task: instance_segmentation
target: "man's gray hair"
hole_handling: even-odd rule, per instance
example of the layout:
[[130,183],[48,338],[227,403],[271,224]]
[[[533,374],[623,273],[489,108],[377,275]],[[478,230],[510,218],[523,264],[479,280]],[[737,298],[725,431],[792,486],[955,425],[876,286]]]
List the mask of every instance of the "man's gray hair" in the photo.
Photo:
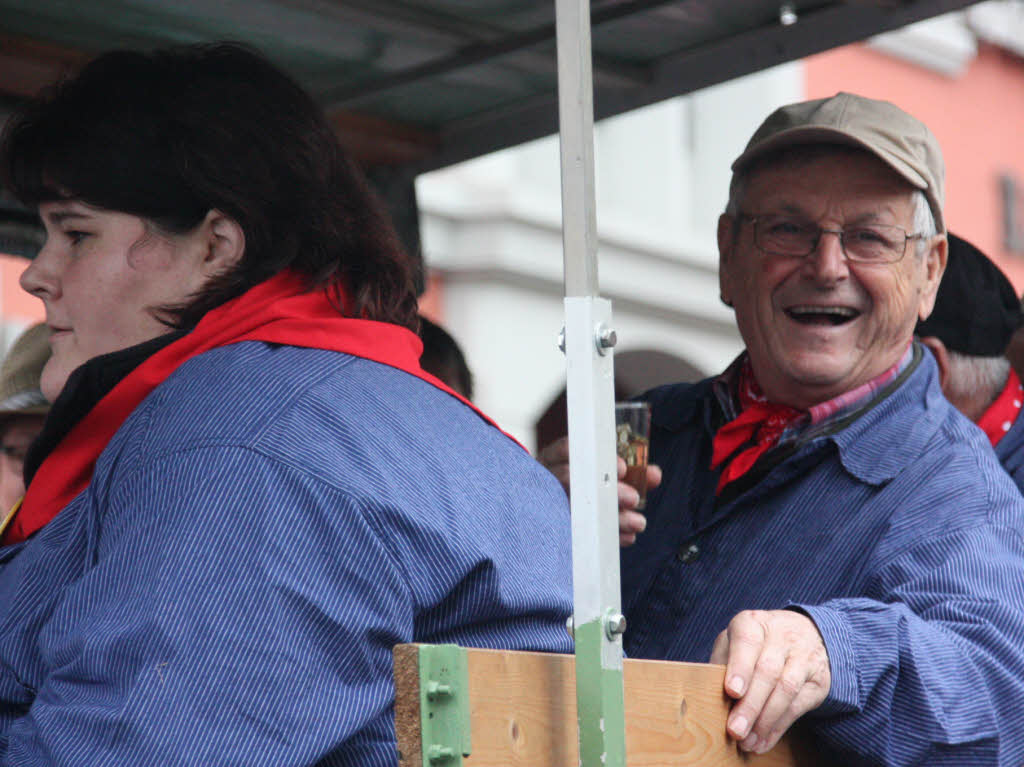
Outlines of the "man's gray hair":
[[1005,386],[1010,372],[1010,362],[1003,356],[972,356],[949,350],[948,355],[949,370],[944,391],[946,397],[958,407],[962,405],[981,414],[993,403]]
[[916,240],[916,253],[918,258],[923,258],[928,249],[928,244],[931,238],[938,234],[935,218],[927,199],[922,190],[915,190],[913,194],[914,215],[913,220],[913,232],[909,233],[924,235]]

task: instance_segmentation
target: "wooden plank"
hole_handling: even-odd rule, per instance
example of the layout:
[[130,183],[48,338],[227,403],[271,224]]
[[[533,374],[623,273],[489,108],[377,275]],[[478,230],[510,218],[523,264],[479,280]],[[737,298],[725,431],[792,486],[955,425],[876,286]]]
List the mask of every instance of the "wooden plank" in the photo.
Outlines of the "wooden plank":
[[[810,745],[788,735],[767,755],[750,755],[740,752],[725,730],[729,701],[723,692],[724,666],[627,659],[624,663],[627,759],[629,767],[728,767],[746,765],[757,767],[813,767],[819,763]],[[468,649],[473,754],[464,760],[465,767],[576,767],[578,759],[573,655]],[[418,656],[415,645],[400,645],[395,648],[396,722],[401,767],[422,767],[419,721]]]

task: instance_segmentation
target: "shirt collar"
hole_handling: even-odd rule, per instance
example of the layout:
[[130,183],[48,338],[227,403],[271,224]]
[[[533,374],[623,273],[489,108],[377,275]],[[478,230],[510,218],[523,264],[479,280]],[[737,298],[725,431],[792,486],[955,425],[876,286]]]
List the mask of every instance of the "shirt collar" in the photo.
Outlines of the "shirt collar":
[[[908,344],[907,348],[898,362],[878,376],[828,401],[812,406],[805,417],[786,429],[778,440],[780,445],[797,438],[808,429],[817,432],[828,425],[839,421],[868,402],[912,362],[913,356],[912,345]],[[732,420],[740,414],[741,409],[737,393],[737,384],[748,355],[744,350],[727,369],[713,380],[712,389],[727,421]]]
[[828,437],[836,446],[844,468],[860,480],[873,485],[881,485],[896,477],[911,461],[915,460],[949,416],[952,408],[941,392],[937,365],[930,354],[926,354],[916,341],[911,348],[911,361],[859,411],[846,416],[852,418],[846,426],[833,431]]
[[[835,444],[843,467],[862,482],[879,486],[892,479],[916,457],[938,429],[952,406],[945,400],[939,387],[938,370],[933,358],[916,342],[911,344],[891,375],[892,369],[865,385],[869,388],[856,397],[855,389],[831,401],[839,406],[825,419],[807,428],[795,437],[806,444],[823,438]],[[730,371],[738,368],[738,359],[721,375],[695,385],[691,397],[684,401],[683,406],[660,413],[655,407],[655,418],[664,429],[677,430],[704,414],[710,433],[715,432],[708,413],[713,403],[722,409],[721,393]],[[893,435],[899,435],[899,444],[894,446]]]

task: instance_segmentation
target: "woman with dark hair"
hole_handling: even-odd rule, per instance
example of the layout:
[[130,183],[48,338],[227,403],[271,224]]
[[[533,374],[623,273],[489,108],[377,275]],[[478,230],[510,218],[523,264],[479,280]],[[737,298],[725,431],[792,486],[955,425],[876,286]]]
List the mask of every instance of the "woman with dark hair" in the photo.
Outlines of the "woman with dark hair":
[[475,646],[568,650],[564,621],[571,608],[567,507],[558,482],[471,405],[420,368],[412,271],[384,214],[339,146],[323,113],[300,88],[261,57],[237,45],[219,44],[146,53],[106,53],[7,123],[0,152],[5,183],[23,202],[38,206],[48,239],[21,282],[45,304],[52,349],[40,386],[55,405],[26,462],[27,495],[6,519],[0,556],[0,762],[14,764],[393,765],[391,646],[402,641],[451,642]]

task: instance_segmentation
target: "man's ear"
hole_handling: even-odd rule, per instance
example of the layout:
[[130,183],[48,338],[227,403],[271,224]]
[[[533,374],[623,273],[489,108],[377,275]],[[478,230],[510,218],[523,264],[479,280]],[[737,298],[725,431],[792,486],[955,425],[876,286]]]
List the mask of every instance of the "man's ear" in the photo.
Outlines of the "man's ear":
[[215,209],[209,211],[201,224],[205,247],[205,251],[202,258],[202,269],[208,276],[212,276],[225,273],[235,266],[243,257],[245,250],[245,236],[241,226],[234,219]]
[[921,337],[917,340],[932,351],[939,369],[940,387],[945,391],[948,379],[950,367],[948,350],[940,339],[934,336]]
[[723,214],[718,218],[717,233],[717,238],[719,253],[719,268],[720,298],[725,305],[732,307],[733,301],[731,287],[731,273],[730,269],[736,231],[734,218],[728,214]]
[[925,280],[920,296],[918,319],[923,321],[929,316],[933,310],[938,288],[945,270],[948,254],[948,244],[945,233],[931,238],[930,247],[924,258]]

